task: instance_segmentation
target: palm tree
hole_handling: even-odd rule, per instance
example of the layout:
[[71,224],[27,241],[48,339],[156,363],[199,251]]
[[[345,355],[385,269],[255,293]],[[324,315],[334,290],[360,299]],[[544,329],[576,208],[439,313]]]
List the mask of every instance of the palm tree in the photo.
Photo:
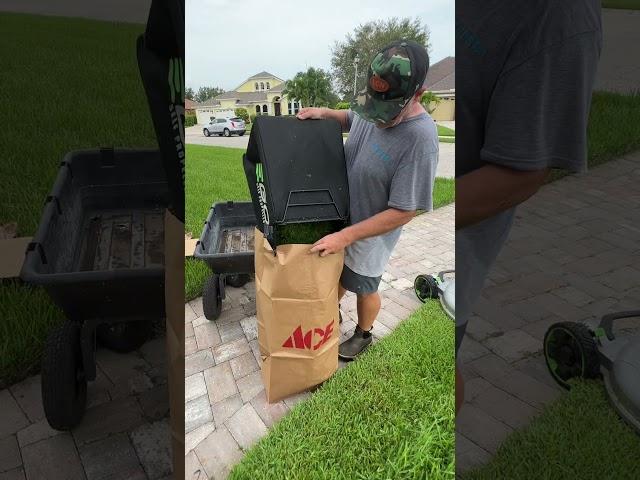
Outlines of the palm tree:
[[324,70],[311,67],[305,72],[298,72],[292,80],[287,81],[283,94],[292,100],[297,100],[305,106],[325,106],[329,104],[332,97],[332,89],[331,80],[328,74]]
[[421,99],[421,103],[428,112],[431,115],[441,101],[441,98],[436,95],[431,91],[427,91],[423,93]]

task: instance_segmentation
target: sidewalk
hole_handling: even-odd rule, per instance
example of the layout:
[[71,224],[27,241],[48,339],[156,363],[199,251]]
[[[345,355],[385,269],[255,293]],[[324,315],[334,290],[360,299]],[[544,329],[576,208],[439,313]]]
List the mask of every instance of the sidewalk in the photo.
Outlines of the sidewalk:
[[44,416],[40,390],[40,376],[33,376],[0,392],[0,480],[79,480],[126,479],[145,480],[170,479],[171,464],[168,417],[169,411],[165,357],[165,337],[150,340],[140,350],[129,354],[121,354],[102,349],[97,350],[98,378],[88,385],[87,410],[81,424],[71,432],[60,432],[50,428]]
[[492,271],[474,316],[470,320],[460,352],[466,384],[465,389],[466,402],[457,418],[456,455],[456,471],[460,472],[487,462],[510,432],[526,425],[547,404],[555,400],[563,391],[550,377],[541,353],[544,334],[551,324],[561,321],[597,322],[604,313],[638,308],[640,304],[640,197],[640,151],[596,168],[584,176],[565,178],[543,187],[540,192],[520,208],[509,240]]
[[[255,301],[255,284],[252,282],[239,289],[228,287],[221,317],[213,323],[203,317],[201,297],[185,305],[186,338],[185,355],[185,428],[186,478],[206,478],[223,479],[251,445],[268,432],[269,428],[296,404],[308,397],[309,393],[298,394],[271,405],[266,403],[259,363]],[[413,279],[419,273],[432,273],[452,267],[454,262],[454,205],[450,205],[433,212],[421,215],[406,225],[381,284],[383,305],[373,330],[375,339],[385,336],[420,305],[413,292]],[[345,340],[355,327],[355,296],[351,295],[341,303],[344,319],[341,329],[341,341]]]

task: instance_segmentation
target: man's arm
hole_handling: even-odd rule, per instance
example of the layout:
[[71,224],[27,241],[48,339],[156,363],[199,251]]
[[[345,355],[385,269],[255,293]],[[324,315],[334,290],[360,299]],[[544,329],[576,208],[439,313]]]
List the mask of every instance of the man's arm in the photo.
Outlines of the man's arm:
[[550,169],[530,171],[521,171],[492,164],[488,164],[456,179],[456,229],[464,228],[475,224],[518,205],[534,195],[544,183]]
[[416,210],[406,211],[393,208],[389,208],[367,219],[347,227],[340,231],[326,236],[321,239],[312,246],[310,252],[320,252],[321,256],[337,252],[356,241],[375,236],[381,235],[389,232],[409,222],[415,216]]
[[348,132],[349,130],[347,115],[347,110],[337,110],[321,107],[308,107],[301,109],[297,115],[297,118],[301,120],[310,119],[332,119],[336,120],[340,123],[343,132]]

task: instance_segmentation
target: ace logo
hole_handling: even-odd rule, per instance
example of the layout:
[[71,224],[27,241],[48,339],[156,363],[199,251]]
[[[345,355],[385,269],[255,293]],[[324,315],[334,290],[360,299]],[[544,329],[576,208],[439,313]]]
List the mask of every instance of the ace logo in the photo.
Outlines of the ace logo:
[[[323,329],[321,328],[315,328],[303,333],[301,326],[298,326],[282,345],[283,348],[288,348],[316,350],[330,339],[333,332],[334,319]],[[312,343],[317,338],[317,342],[312,344]]]

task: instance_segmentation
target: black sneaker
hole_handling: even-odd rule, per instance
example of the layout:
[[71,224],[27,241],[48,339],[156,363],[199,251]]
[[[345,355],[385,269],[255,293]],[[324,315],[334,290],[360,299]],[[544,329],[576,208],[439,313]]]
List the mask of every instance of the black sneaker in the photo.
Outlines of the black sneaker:
[[366,332],[357,325],[351,338],[342,343],[339,347],[339,358],[346,360],[352,360],[366,349],[371,343],[373,339],[371,332]]

